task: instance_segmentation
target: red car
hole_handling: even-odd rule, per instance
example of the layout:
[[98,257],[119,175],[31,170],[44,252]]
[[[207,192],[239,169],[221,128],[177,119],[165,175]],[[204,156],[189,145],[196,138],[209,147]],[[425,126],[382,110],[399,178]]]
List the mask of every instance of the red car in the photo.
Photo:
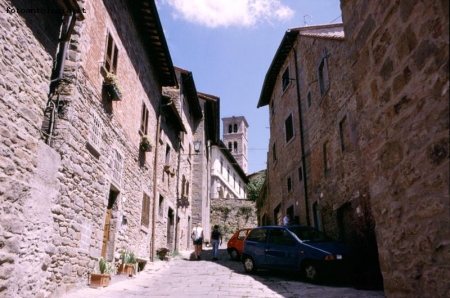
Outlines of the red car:
[[252,229],[253,228],[242,228],[238,230],[233,234],[233,235],[228,241],[227,246],[227,250],[232,260],[239,260],[241,256],[243,248],[244,240],[248,234]]

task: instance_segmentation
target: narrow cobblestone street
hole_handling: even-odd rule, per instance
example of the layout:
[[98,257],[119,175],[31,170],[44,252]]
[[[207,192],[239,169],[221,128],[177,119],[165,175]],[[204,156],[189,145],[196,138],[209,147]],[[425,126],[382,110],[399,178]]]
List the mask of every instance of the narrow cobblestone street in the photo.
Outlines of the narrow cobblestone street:
[[219,261],[213,262],[210,248],[205,248],[201,261],[191,261],[191,251],[185,251],[168,261],[156,261],[147,265],[144,271],[132,278],[124,277],[113,277],[112,284],[104,288],[92,288],[88,286],[65,296],[67,298],[79,298],[152,297],[189,297],[193,298],[202,297],[290,297],[319,297],[324,298],[349,297],[385,297],[382,291],[363,291],[348,287],[322,284],[318,285],[306,283],[291,274],[268,272],[260,272],[254,275],[245,274],[242,263],[230,260],[224,245],[220,252]]

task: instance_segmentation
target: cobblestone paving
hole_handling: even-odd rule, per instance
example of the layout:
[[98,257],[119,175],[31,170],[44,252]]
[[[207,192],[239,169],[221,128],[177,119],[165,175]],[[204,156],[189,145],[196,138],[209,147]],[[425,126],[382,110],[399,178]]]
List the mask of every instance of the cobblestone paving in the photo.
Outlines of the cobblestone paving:
[[200,261],[191,260],[190,252],[183,252],[178,256],[168,261],[156,261],[147,265],[146,269],[134,277],[113,277],[112,284],[103,288],[92,288],[87,286],[75,292],[67,294],[65,298],[101,298],[166,297],[186,297],[195,298],[200,297],[219,298],[228,297],[234,298],[253,297],[283,297],[287,298],[302,297],[309,297],[334,298],[338,297],[355,298],[366,298],[385,297],[382,291],[362,291],[350,287],[322,284],[312,284],[304,282],[294,274],[266,271],[262,271],[252,275],[246,274],[241,263],[230,260],[225,249],[221,249],[219,261],[211,261],[211,250],[206,248]]

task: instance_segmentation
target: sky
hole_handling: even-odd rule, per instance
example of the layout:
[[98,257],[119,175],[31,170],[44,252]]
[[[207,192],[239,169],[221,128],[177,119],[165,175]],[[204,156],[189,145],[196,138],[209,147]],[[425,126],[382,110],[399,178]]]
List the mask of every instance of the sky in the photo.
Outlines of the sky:
[[[270,135],[268,106],[256,108],[260,95],[265,76],[284,35],[289,28],[318,25],[342,22],[340,6],[340,0],[156,0],[159,15],[174,66],[187,70],[192,72],[197,91],[220,97],[220,117],[244,116],[249,124],[248,133],[248,174],[265,169]],[[221,122],[220,138],[223,135]]]

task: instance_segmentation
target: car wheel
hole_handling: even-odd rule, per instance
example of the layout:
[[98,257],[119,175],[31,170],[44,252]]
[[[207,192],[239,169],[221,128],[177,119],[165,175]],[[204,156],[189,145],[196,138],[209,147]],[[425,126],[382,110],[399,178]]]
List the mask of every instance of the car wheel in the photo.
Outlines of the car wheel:
[[306,262],[303,266],[303,273],[306,280],[313,283],[318,281],[319,273],[317,266],[312,262]]
[[239,254],[236,249],[233,249],[229,252],[231,259],[236,261],[239,260],[240,257]]
[[248,273],[252,273],[256,271],[256,267],[252,258],[247,256],[247,257],[244,258],[243,262],[245,271]]

